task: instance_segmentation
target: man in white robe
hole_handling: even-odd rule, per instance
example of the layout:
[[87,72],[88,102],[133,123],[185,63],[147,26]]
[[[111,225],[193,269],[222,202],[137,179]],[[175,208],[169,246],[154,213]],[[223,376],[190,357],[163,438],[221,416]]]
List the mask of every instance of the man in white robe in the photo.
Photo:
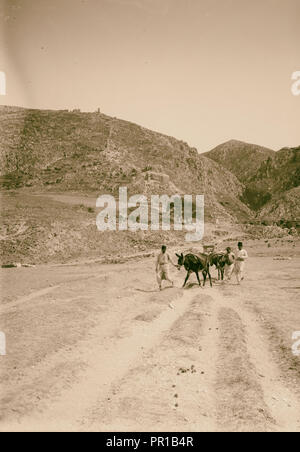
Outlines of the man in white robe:
[[177,267],[172,261],[170,256],[167,252],[167,247],[163,245],[162,250],[157,259],[156,264],[157,281],[159,286],[159,289],[162,290],[162,281],[167,281],[174,285],[174,283],[170,275],[169,264],[171,263],[174,267],[178,268]]
[[234,269],[236,276],[239,286],[244,279],[245,268],[245,264],[248,258],[248,254],[246,250],[243,247],[243,243],[239,241],[238,246],[238,250],[235,261],[235,265]]

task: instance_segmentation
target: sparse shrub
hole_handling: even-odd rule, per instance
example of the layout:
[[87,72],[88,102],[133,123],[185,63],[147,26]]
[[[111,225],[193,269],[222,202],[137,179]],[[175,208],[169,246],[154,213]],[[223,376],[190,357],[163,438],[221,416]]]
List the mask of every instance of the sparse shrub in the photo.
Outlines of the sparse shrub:
[[151,166],[147,166],[143,169],[142,170],[143,174],[145,172],[152,171],[153,167]]

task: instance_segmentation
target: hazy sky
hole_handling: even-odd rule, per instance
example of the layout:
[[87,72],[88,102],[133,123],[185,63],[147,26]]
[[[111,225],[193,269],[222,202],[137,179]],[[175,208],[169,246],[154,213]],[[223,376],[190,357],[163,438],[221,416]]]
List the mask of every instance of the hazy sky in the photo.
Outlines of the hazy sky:
[[291,95],[292,73],[300,70],[300,0],[1,0],[0,70],[5,71],[7,79],[7,95],[0,97],[1,104],[50,109],[80,108],[84,111],[92,111],[100,107],[103,112],[185,140],[203,152],[231,138],[243,140],[278,149],[284,146],[300,145],[300,97]]

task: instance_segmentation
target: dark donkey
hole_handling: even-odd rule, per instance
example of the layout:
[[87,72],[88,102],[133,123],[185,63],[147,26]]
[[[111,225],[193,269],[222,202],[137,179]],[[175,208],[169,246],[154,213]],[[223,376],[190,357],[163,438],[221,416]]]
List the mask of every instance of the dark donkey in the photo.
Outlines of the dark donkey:
[[196,255],[192,254],[188,254],[184,257],[183,252],[181,255],[175,254],[178,258],[178,266],[179,270],[183,265],[187,271],[187,275],[183,287],[185,287],[188,280],[192,273],[196,274],[200,286],[201,288],[201,283],[199,273],[201,271],[203,275],[204,279],[203,287],[205,286],[207,275],[209,276],[210,284],[212,288],[212,281],[210,273],[209,264],[209,256],[205,254],[200,253]]
[[227,262],[227,259],[225,254],[223,253],[218,253],[220,254],[214,253],[213,253],[209,255],[209,262],[210,266],[216,265],[215,266],[218,271],[218,280],[224,280],[224,276],[225,266]]

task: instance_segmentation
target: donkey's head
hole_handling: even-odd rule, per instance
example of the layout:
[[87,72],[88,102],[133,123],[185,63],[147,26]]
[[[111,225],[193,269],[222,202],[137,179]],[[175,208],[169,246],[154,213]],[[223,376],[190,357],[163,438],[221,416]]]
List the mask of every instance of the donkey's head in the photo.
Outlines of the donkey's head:
[[182,252],[181,255],[177,254],[176,255],[178,259],[178,269],[180,269],[184,264],[184,256]]

